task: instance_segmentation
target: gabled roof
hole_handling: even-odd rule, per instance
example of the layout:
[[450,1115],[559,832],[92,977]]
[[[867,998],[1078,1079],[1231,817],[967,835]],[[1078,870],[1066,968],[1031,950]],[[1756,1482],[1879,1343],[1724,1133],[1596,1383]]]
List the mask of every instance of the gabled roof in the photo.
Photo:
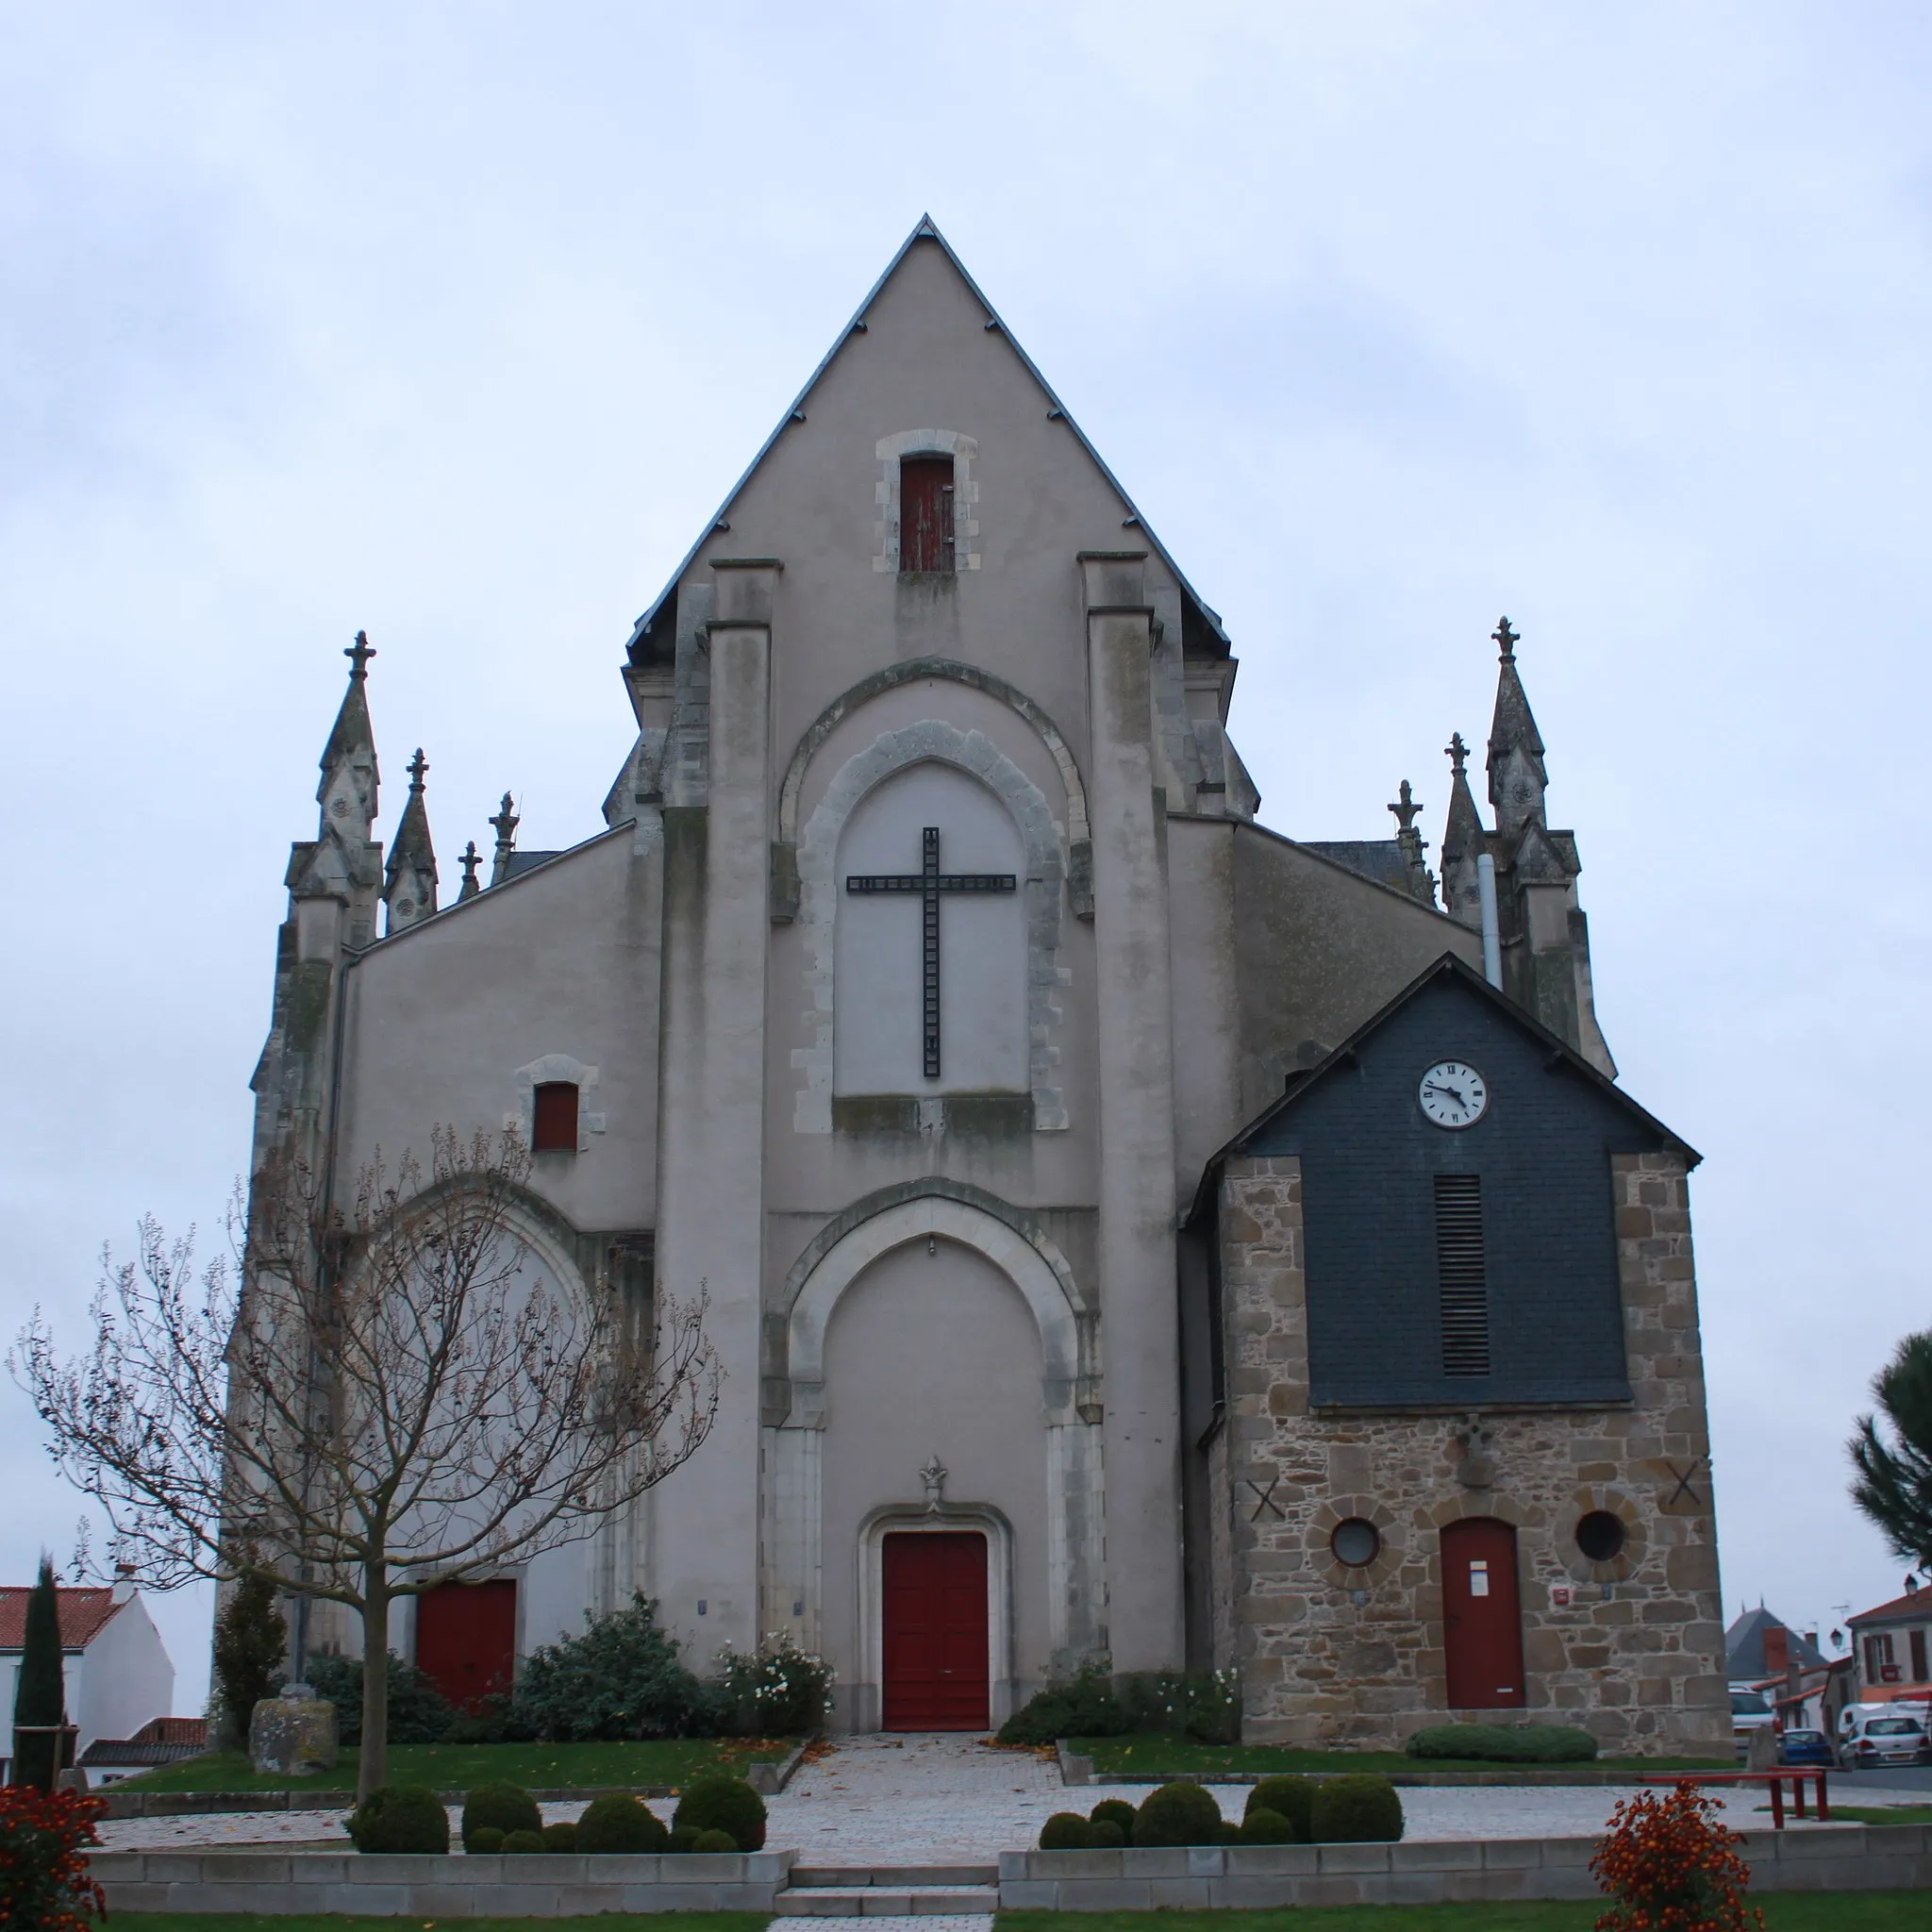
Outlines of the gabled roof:
[[633,654],[710,537],[785,430],[803,410],[805,403],[902,263],[921,241],[936,242],[986,314],[988,329],[997,329],[1045,396],[1054,414],[1063,422],[1127,508],[1141,536],[1161,559],[1210,631],[1224,646],[1228,642],[1219,615],[1201,599],[1170,553],[1147,525],[1138,508],[984,293],[930,217],[924,213],[766,440],[730,490],[650,607],[637,619],[628,644]]
[[1828,1659],[1800,1633],[1790,1628],[1774,1613],[1761,1606],[1740,1616],[1725,1633],[1726,1675],[1735,1681],[1755,1680],[1770,1674],[1772,1668],[1766,1661],[1764,1637],[1770,1629],[1784,1629],[1787,1637],[1789,1653],[1807,1669],[1828,1669]]
[[1338,1070],[1353,1062],[1362,1045],[1423,991],[1445,978],[1463,986],[1488,1001],[1569,1069],[1651,1132],[1685,1156],[1689,1167],[1695,1167],[1703,1157],[1635,1101],[1566,1041],[1545,1026],[1454,953],[1445,952],[1311,1068],[1290,1074],[1286,1090],[1209,1159],[1189,1214],[1191,1220],[1212,1196],[1211,1181],[1226,1159],[1240,1156],[1264,1130]]
[[[85,1649],[119,1608],[110,1587],[56,1588],[62,1650]],[[32,1592],[28,1586],[0,1587],[0,1651],[20,1651],[24,1646],[27,1602]]]
[[1932,1621],[1932,1585],[1926,1585],[1849,1618],[1848,1626],[1854,1627],[1879,1622]]

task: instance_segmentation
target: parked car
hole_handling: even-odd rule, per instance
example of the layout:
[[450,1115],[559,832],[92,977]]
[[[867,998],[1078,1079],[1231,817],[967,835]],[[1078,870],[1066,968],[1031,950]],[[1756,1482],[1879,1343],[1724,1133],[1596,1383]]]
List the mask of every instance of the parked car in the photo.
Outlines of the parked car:
[[1844,1769],[1869,1769],[1883,1766],[1914,1765],[1932,1760],[1932,1744],[1924,1723],[1916,1718],[1894,1714],[1872,1714],[1854,1707],[1845,1714],[1852,1722],[1842,1727],[1838,1741],[1838,1761]]
[[1749,1684],[1734,1683],[1729,1686],[1734,1739],[1740,1747],[1748,1747],[1752,1732],[1775,1726],[1775,1714],[1774,1708],[1764,1694]]
[[1830,1767],[1835,1761],[1831,1741],[1824,1731],[1810,1728],[1790,1727],[1780,1734],[1778,1744],[1779,1764],[1795,1767],[1812,1766]]

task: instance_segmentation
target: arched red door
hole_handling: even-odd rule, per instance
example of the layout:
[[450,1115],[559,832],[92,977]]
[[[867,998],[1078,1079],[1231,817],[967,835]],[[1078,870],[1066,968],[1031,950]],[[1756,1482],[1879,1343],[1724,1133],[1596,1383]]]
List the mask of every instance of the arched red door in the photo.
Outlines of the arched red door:
[[1448,1706],[1457,1710],[1524,1707],[1526,1700],[1514,1528],[1495,1519],[1473,1518],[1447,1524],[1440,1535]]
[[883,1728],[890,1730],[981,1730],[989,1724],[988,1554],[985,1535],[974,1532],[910,1532],[886,1535],[882,1546],[883,1648]]

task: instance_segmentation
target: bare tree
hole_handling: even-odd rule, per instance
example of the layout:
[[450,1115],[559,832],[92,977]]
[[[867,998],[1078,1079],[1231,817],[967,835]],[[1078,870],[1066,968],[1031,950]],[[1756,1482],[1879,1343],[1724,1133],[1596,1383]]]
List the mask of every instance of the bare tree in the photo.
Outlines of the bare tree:
[[393,1601],[582,1540],[684,1462],[705,1440],[715,1415],[720,1367],[704,1330],[706,1294],[637,1311],[601,1279],[585,1289],[571,1267],[542,1267],[520,1230],[530,1158],[517,1136],[460,1138],[437,1128],[428,1174],[407,1154],[391,1176],[378,1159],[362,1174],[353,1214],[325,1213],[316,1178],[299,1165],[269,1165],[257,1176],[237,1268],[221,1257],[195,1274],[192,1235],[172,1245],[151,1217],[141,1224],[138,1257],[117,1265],[109,1253],[91,1312],[99,1331],[91,1356],[62,1362],[39,1308],[8,1359],[50,1433],[49,1455],[106,1515],[112,1533],[108,1557],[158,1589],[255,1574],[360,1614],[365,1665],[358,1793],[387,1780],[388,1624]]

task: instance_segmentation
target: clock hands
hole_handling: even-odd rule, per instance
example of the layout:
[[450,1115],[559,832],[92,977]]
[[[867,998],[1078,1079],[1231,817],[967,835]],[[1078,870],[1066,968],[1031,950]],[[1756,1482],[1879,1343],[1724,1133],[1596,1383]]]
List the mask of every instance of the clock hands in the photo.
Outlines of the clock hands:
[[1453,1100],[1458,1108],[1467,1110],[1471,1104],[1459,1090],[1436,1082],[1429,1082],[1424,1090],[1445,1094]]

